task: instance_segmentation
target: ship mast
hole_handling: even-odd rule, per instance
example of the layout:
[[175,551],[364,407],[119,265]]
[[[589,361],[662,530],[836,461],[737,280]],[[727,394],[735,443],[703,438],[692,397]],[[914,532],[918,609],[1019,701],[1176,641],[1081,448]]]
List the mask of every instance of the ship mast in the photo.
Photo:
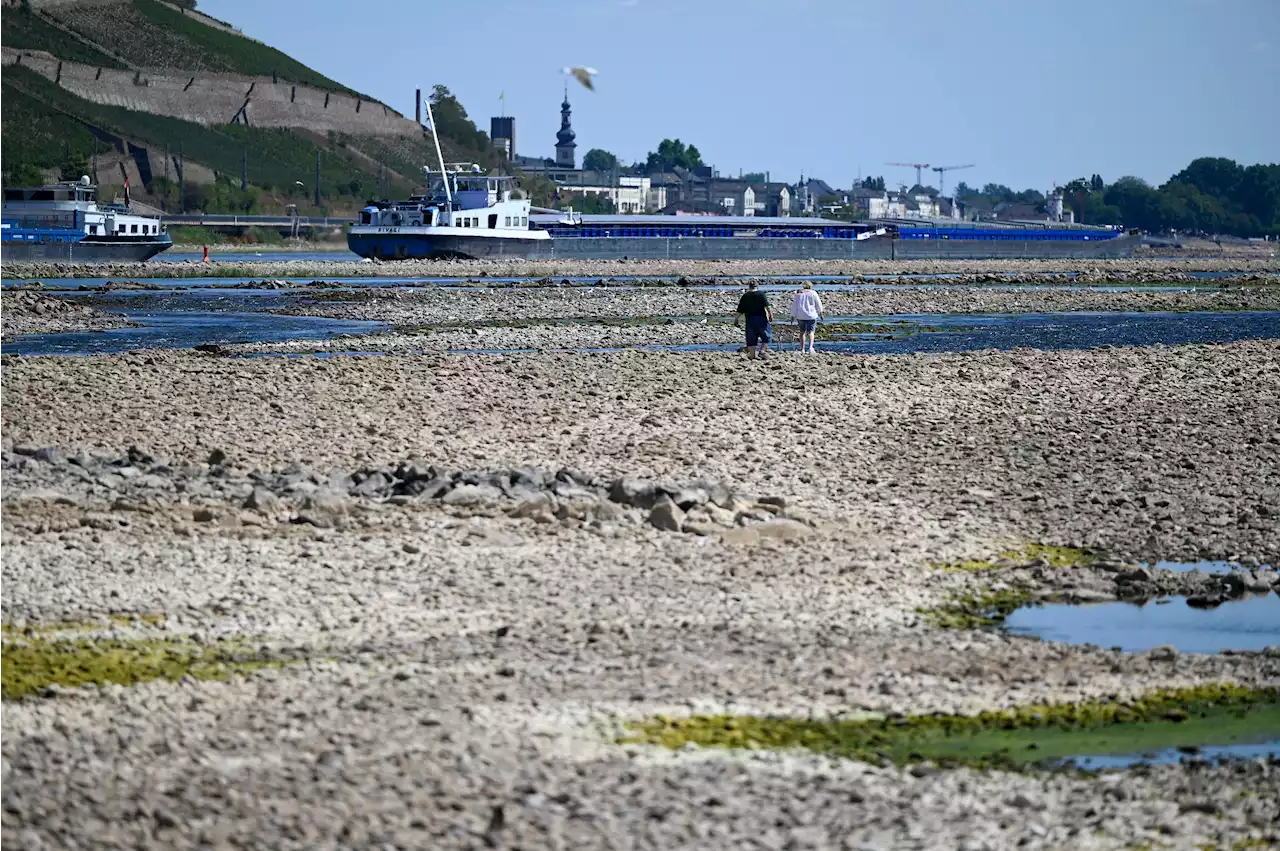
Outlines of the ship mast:
[[452,211],[452,199],[448,176],[442,154],[437,130],[435,126],[430,102],[430,98],[423,98],[427,111],[428,121],[432,132],[435,148],[440,166],[445,189],[448,210]]

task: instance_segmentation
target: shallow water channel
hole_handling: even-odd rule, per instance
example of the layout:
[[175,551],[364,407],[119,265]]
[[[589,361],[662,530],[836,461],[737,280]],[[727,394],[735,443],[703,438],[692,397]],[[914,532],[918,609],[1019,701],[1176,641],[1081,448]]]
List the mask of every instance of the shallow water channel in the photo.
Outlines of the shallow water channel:
[[[858,329],[819,343],[818,350],[832,353],[889,354],[959,352],[993,348],[1082,349],[1111,346],[1221,342],[1280,337],[1280,311],[1237,311],[1229,312],[1143,313],[931,314],[831,317],[831,321],[859,325]],[[246,291],[205,290],[178,294],[186,310],[154,309],[155,293],[137,291],[115,294],[121,307],[107,307],[140,326],[105,331],[34,335],[4,343],[8,354],[101,354],[144,348],[190,348],[201,344],[266,343],[290,340],[320,340],[337,336],[369,334],[391,327],[385,323],[295,316],[247,311]],[[293,296],[278,292],[253,291],[252,306],[263,310],[284,308]],[[639,347],[680,351],[734,351],[737,344]],[[779,350],[796,349],[790,327],[779,328]],[[492,353],[523,350],[488,348],[457,353]],[[366,349],[354,339],[351,350]]]
[[[1280,596],[1272,593],[1229,601],[1210,609],[1188,607],[1185,597],[1166,597],[1142,603],[1056,604],[1025,606],[1005,618],[1005,628],[1011,633],[1072,644],[1088,644],[1138,653],[1163,645],[1174,646],[1179,652],[1212,654],[1224,651],[1260,651],[1270,646],[1280,647]],[[1265,758],[1280,755],[1280,728],[1250,735],[1239,741],[1223,741],[1191,750],[1170,748],[1144,753],[1079,754],[1068,761],[1076,767],[1092,771],[1124,768],[1142,762],[1171,763],[1186,759],[1208,760]],[[1177,562],[1161,561],[1148,566],[1181,572],[1226,573],[1241,566],[1224,561]]]
[[320,340],[337,336],[372,333],[386,328],[383,323],[254,313],[202,311],[133,311],[123,314],[131,322],[138,323],[138,327],[128,327],[97,332],[76,332],[33,335],[4,342],[4,354],[31,355],[74,355],[109,354],[148,348],[193,348],[198,345],[255,342],[280,342],[288,340]]

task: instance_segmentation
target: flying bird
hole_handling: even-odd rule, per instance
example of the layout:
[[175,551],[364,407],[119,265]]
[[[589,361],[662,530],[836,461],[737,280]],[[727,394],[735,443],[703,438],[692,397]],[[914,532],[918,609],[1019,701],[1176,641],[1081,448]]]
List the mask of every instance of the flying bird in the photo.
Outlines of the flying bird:
[[589,90],[594,90],[593,78],[599,73],[594,68],[577,66],[578,67],[567,67],[563,69],[564,73],[575,78],[585,87]]

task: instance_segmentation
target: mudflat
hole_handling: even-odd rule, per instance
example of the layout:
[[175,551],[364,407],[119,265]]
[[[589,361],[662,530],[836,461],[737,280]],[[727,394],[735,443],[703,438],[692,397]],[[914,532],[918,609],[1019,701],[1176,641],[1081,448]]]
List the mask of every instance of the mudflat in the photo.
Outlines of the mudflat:
[[779,356],[760,362],[729,354],[645,352],[251,360],[163,351],[90,358],[3,358],[5,690],[3,827],[12,847],[251,847],[1028,848],[1220,847],[1276,840],[1280,771],[1274,761],[1164,765],[1107,774],[1008,770],[914,759],[841,760],[797,748],[661,748],[626,734],[645,719],[749,714],[797,718],[917,716],[1143,699],[1157,690],[1227,687],[1265,695],[1280,684],[1280,649],[1240,654],[1139,653],[1037,642],[976,626],[1004,594],[1112,594],[1161,577],[1139,561],[1235,559],[1258,591],[1276,587],[1280,548],[1280,343],[898,356]]

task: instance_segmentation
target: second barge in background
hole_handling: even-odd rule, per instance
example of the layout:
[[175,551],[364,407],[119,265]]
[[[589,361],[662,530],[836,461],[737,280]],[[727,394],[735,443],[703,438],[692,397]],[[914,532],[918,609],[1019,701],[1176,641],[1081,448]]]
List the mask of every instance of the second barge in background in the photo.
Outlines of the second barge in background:
[[133,214],[128,202],[127,190],[124,204],[97,203],[95,187],[86,175],[78,181],[28,188],[4,188],[3,193],[3,221],[1,229],[4,261],[13,262],[38,261],[51,262],[143,262],[172,246],[172,241],[158,217]]
[[1129,257],[1142,239],[1138,231],[1038,223],[980,224],[941,220],[935,222],[903,220],[853,223],[819,218],[637,215],[586,215],[535,208],[512,187],[512,178],[471,173],[443,174],[428,193],[402,202],[376,202],[363,209],[347,240],[352,251],[362,256],[384,260],[442,258],[502,259],[679,260],[990,259],[1003,258],[1076,259]]

